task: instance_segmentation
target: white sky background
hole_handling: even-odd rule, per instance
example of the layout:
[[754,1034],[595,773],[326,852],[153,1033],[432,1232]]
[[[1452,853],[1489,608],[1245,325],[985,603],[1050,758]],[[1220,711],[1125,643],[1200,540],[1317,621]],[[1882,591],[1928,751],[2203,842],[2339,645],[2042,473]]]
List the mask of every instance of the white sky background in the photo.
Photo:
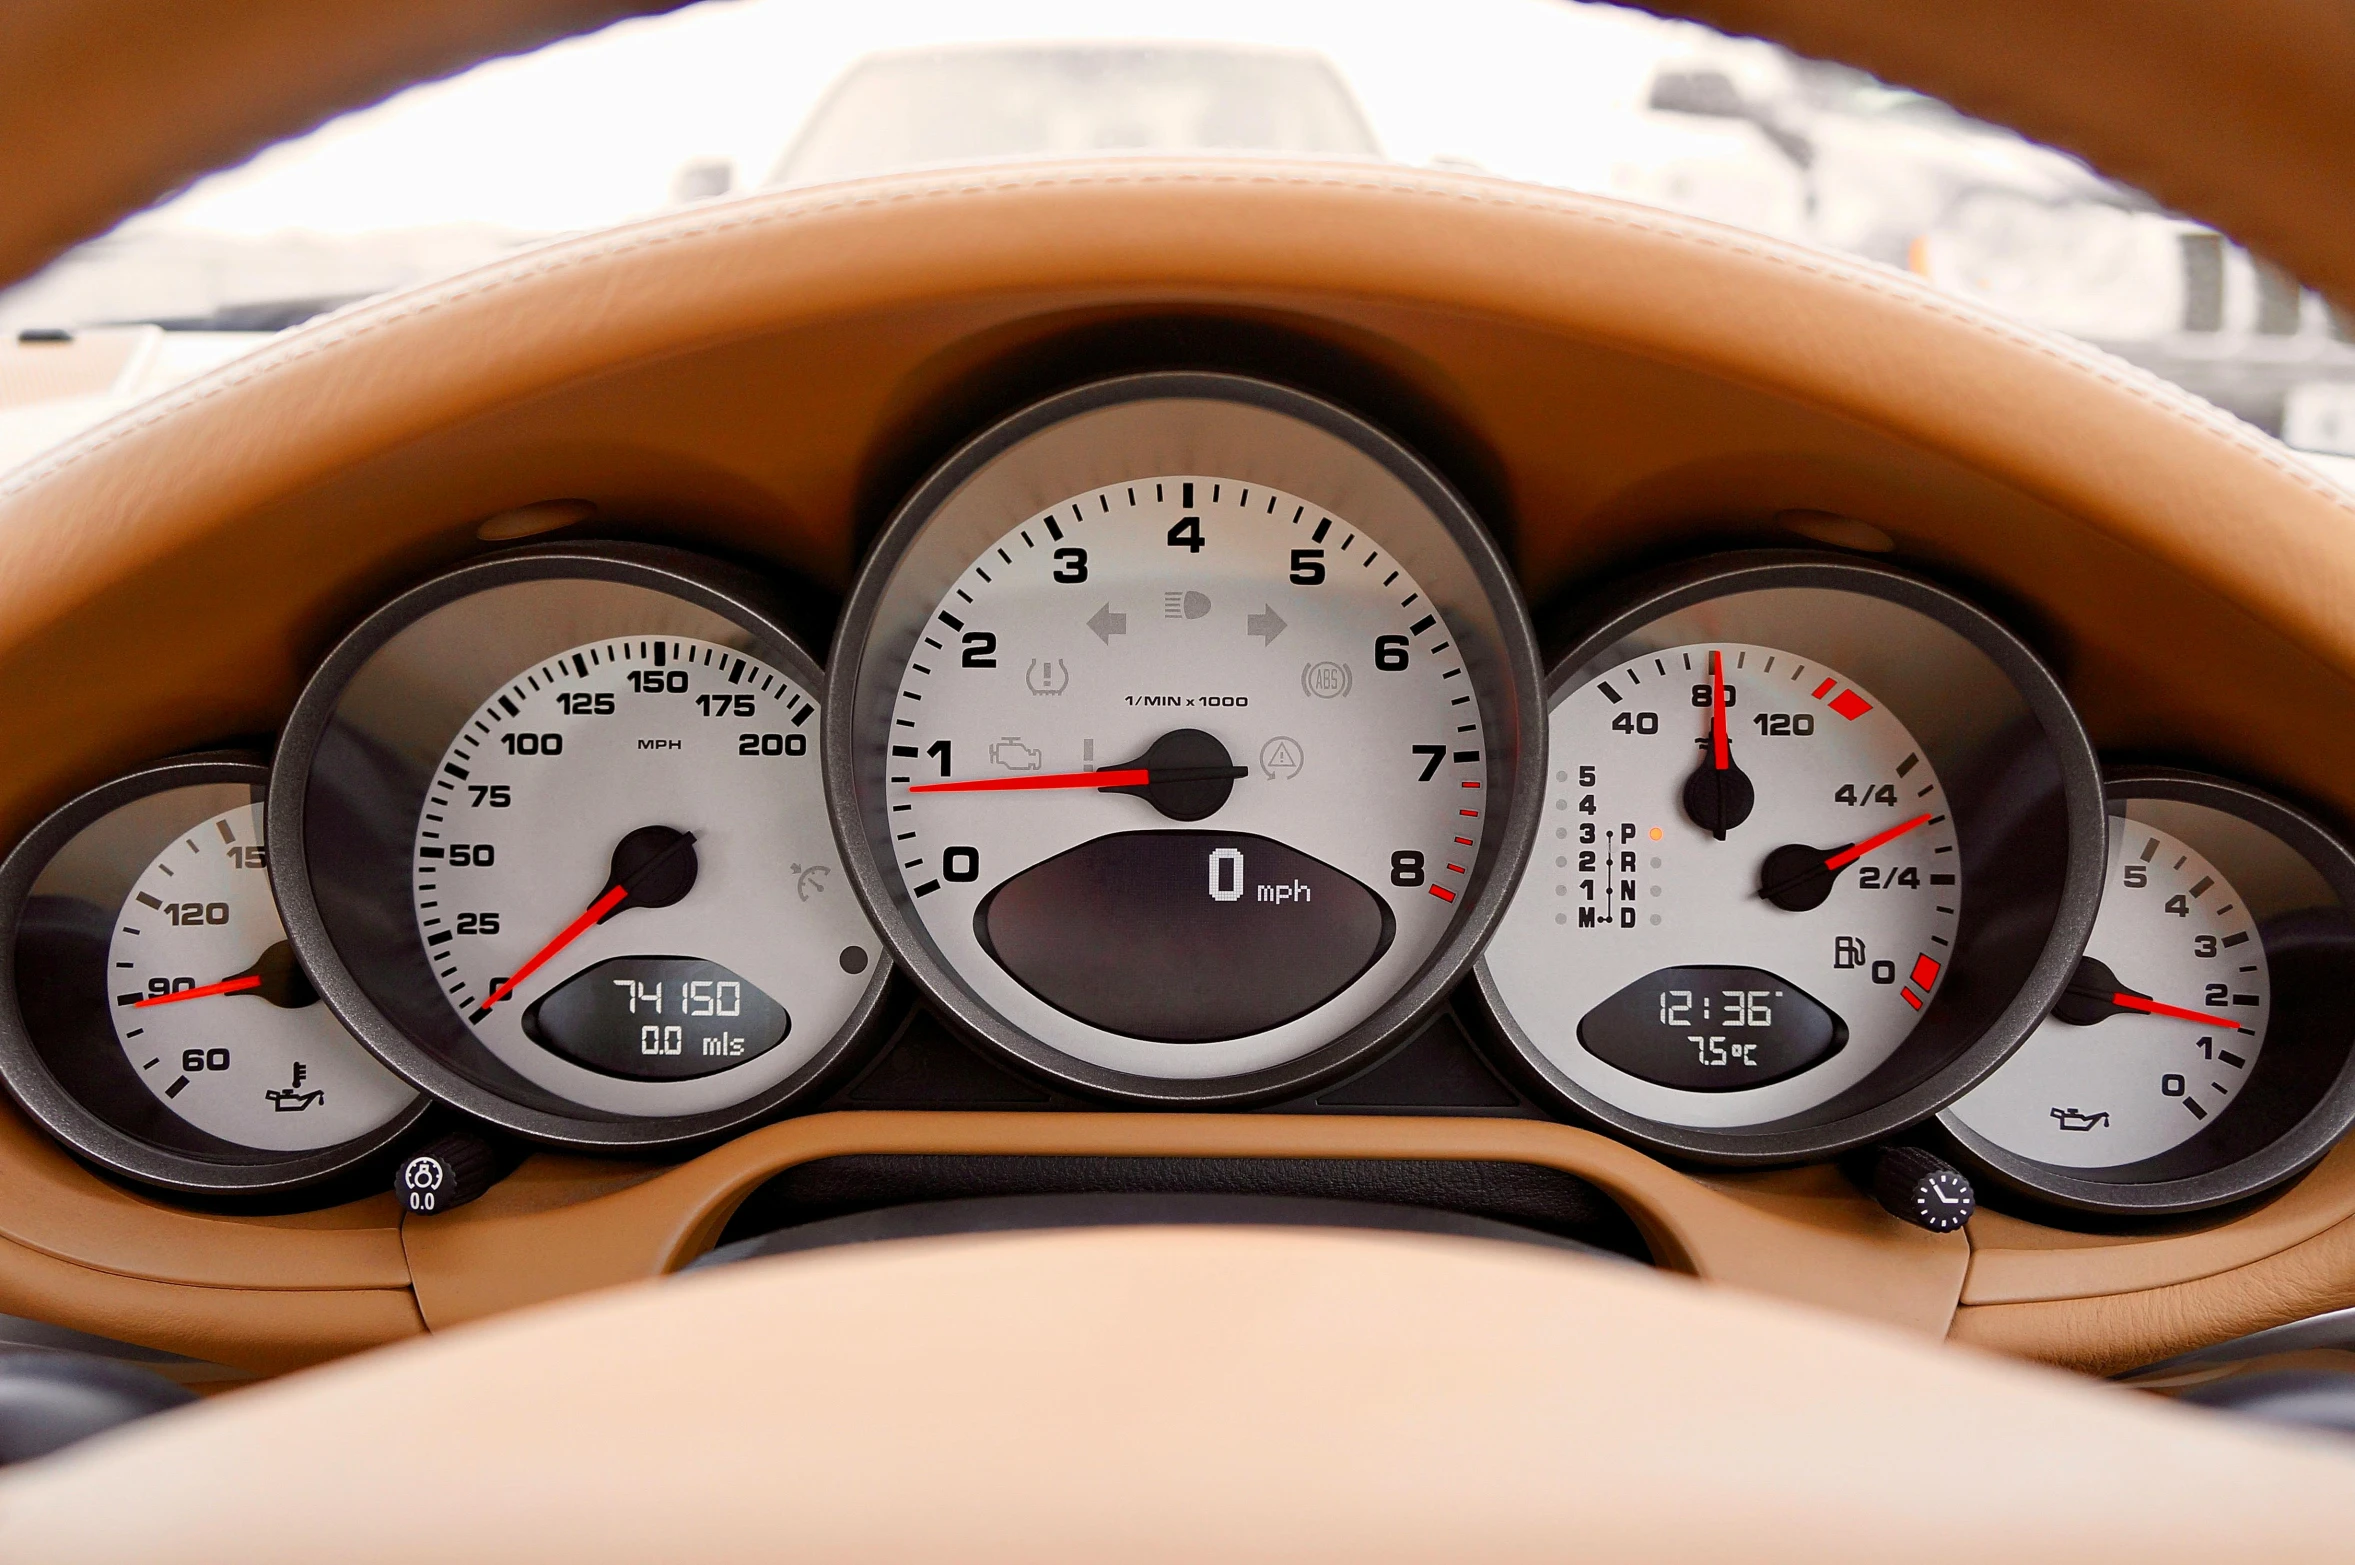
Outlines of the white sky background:
[[1587,189],[1607,185],[1612,142],[1648,85],[1653,64],[1712,37],[1697,27],[1557,0],[901,0],[710,0],[687,11],[627,23],[408,92],[204,181],[135,226],[256,235],[296,230],[339,234],[467,220],[542,232],[600,226],[662,207],[679,164],[698,155],[733,158],[740,186],[760,184],[823,89],[860,55],[882,48],[1015,39],[1190,39],[1315,48],[1348,77],[1389,156],[1406,163],[1465,156],[1500,174]]

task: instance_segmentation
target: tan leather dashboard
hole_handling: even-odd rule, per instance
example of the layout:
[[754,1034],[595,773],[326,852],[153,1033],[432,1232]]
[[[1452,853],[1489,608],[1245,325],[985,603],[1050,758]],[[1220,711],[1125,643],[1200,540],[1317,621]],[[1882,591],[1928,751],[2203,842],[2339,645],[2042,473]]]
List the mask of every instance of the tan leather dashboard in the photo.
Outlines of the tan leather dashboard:
[[[2194,758],[2355,814],[2355,728],[2313,717],[2347,708],[2355,662],[2355,506],[2277,447],[2132,369],[1974,311],[1890,273],[1614,203],[1465,178],[1353,167],[1132,162],[895,179],[706,207],[572,242],[329,318],[93,432],[0,483],[0,714],[23,741],[0,753],[0,815],[12,834],[75,789],[173,749],[274,730],[312,662],[353,617],[428,569],[478,553],[483,519],[552,498],[590,502],[603,527],[754,556],[839,591],[882,512],[949,443],[1003,407],[1078,374],[1214,353],[1349,394],[1448,466],[1502,537],[1533,603],[1677,550],[1797,539],[1835,515],[1886,533],[1904,558],[1970,584],[2041,645],[2104,750]],[[0,1130],[0,1308],[265,1373],[575,1289],[651,1276],[692,1257],[766,1173],[845,1149],[1492,1158],[1571,1169],[1616,1194],[1675,1268],[2060,1363],[2108,1370],[2355,1300],[2355,1168],[2345,1152],[2260,1210],[2192,1231],[2104,1239],[1985,1217],[1965,1249],[1890,1221],[1831,1170],[1695,1179],[1587,1132],[1514,1121],[881,1113],[782,1123],[670,1170],[542,1158],[475,1208],[399,1226],[387,1200],[286,1219],[197,1214],[106,1185],[11,1116]]]

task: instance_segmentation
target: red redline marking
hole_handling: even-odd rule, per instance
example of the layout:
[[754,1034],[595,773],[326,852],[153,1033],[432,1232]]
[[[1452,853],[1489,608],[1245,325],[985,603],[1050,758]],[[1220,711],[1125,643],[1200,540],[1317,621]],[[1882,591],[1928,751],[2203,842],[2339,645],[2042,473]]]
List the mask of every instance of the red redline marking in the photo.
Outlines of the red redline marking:
[[1478,818],[1479,811],[1468,810],[1459,810],[1459,815],[1463,817],[1474,818]]
[[132,1008],[142,1008],[188,1000],[243,992],[261,987],[262,979],[257,975],[246,975],[212,984],[145,998],[134,1002]]
[[1906,1002],[1913,1008],[1918,1011],[1923,1008],[1923,1000],[1913,992],[1912,988],[1903,988],[1901,993]]
[[1811,692],[1814,699],[1821,700],[1836,686],[1837,680],[1833,678],[1827,678]]
[[1482,785],[1476,781],[1463,781],[1459,786],[1469,789],[1477,789]]
[[1467,873],[1465,867],[1457,864],[1450,863],[1445,867],[1450,871],[1459,874]]
[[1453,839],[1457,845],[1468,846],[1474,845],[1473,840],[1460,837]]
[[1832,710],[1848,721],[1856,721],[1873,710],[1872,704],[1864,700],[1853,689],[1845,689],[1829,703]]
[[1455,899],[1455,894],[1446,888],[1436,885],[1431,885],[1427,887],[1431,894],[1445,901],[1452,903]]
[[1913,984],[1926,993],[1932,988],[1942,970],[1941,965],[1925,953],[1918,955],[1910,975]]

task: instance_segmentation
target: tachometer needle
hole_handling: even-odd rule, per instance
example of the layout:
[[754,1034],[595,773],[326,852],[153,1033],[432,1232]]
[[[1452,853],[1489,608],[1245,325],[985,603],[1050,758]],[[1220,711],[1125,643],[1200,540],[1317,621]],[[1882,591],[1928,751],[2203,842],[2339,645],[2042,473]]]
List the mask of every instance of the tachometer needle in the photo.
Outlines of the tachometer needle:
[[1142,756],[1119,766],[1075,773],[990,777],[912,785],[907,791],[917,794],[1083,789],[1137,794],[1170,819],[1200,820],[1215,812],[1229,797],[1232,783],[1249,775],[1248,768],[1234,765],[1222,742],[1202,730],[1180,729],[1159,737]]
[[1749,777],[1733,762],[1728,729],[1727,698],[1721,652],[1713,650],[1709,655],[1711,715],[1706,758],[1684,783],[1682,800],[1687,817],[1721,841],[1750,816],[1755,804],[1755,789]]
[[1839,872],[1848,865],[1930,822],[1934,816],[1924,813],[1842,849],[1828,850],[1801,844],[1786,845],[1770,852],[1761,868],[1759,896],[1787,911],[1808,911],[1822,904],[1829,896]]
[[660,907],[677,903],[692,888],[699,868],[693,849],[694,834],[656,825],[639,829],[626,835],[614,851],[608,885],[590,905],[502,982],[467,1018],[477,1024],[501,1001],[587,931],[621,909],[625,901],[636,897],[635,907]]
[[145,998],[133,1003],[133,1009],[224,995],[251,994],[279,1008],[297,1009],[316,1003],[319,997],[292,955],[290,943],[282,939],[272,945],[245,971],[215,983]]

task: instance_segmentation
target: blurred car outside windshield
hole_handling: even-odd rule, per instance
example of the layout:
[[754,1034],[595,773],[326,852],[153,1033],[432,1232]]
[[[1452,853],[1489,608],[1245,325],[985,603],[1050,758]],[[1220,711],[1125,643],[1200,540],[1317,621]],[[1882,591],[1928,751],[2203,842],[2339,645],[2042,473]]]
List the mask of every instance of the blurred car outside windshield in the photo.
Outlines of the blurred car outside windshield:
[[416,88],[214,176],[0,294],[0,470],[307,318],[360,299],[457,272],[553,237],[755,188],[1037,158],[1163,153],[1360,159],[1455,169],[1635,201],[1912,271],[1938,287],[2141,364],[2311,454],[2316,466],[2355,483],[2355,341],[2324,301],[2230,241],[2051,150],[1855,71],[1647,14],[1567,0],[1468,0],[1369,7],[1340,0],[998,0],[988,5],[902,0],[831,9],[805,0],[708,0]]

